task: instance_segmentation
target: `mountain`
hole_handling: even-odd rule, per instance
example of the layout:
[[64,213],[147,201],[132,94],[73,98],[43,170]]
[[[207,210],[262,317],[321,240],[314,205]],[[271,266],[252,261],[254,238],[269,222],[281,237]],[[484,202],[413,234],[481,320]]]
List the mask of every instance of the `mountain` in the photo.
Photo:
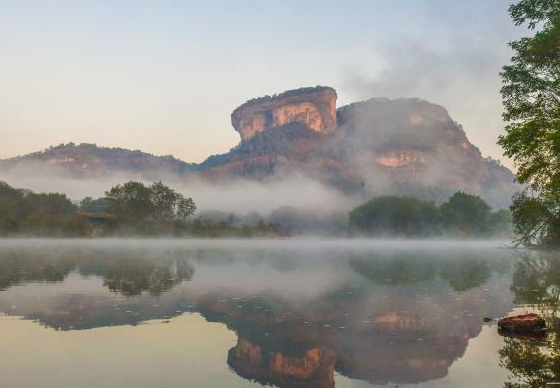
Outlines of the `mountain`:
[[418,99],[395,99],[377,98],[336,108],[337,91],[329,87],[318,86],[288,91],[281,94],[252,99],[234,110],[231,117],[233,127],[240,134],[241,142],[225,154],[211,156],[200,164],[187,163],[169,156],[160,157],[138,151],[132,151],[116,148],[104,148],[88,144],[75,145],[70,143],[25,156],[0,161],[0,180],[6,172],[54,171],[76,179],[115,174],[151,180],[168,178],[183,180],[197,177],[216,182],[240,178],[262,182],[276,181],[284,177],[296,175],[319,181],[344,193],[365,198],[382,194],[408,195],[441,202],[458,190],[480,195],[495,207],[505,207],[510,203],[511,195],[518,189],[511,171],[490,158],[483,158],[478,148],[470,142],[461,126],[452,119],[443,107]]
[[137,150],[130,150],[119,148],[98,147],[94,144],[79,144],[69,143],[51,147],[39,152],[0,161],[0,170],[4,173],[28,173],[33,174],[39,172],[53,172],[68,178],[79,179],[104,177],[110,174],[136,176],[146,179],[156,179],[163,174],[180,176],[197,169],[197,164],[187,163],[171,156],[157,156]]
[[454,121],[443,107],[418,99],[395,99],[377,98],[344,106],[336,110],[336,93],[333,88],[317,87],[291,91],[275,96],[252,100],[236,109],[232,115],[232,123],[243,139],[239,145],[226,154],[210,157],[200,165],[202,174],[209,179],[221,179],[234,176],[262,180],[297,172],[311,177],[348,193],[362,193],[365,197],[382,194],[408,195],[442,202],[455,191],[461,190],[480,195],[495,207],[506,207],[517,188],[511,171],[490,158],[483,158],[479,149],[470,142],[461,126]]

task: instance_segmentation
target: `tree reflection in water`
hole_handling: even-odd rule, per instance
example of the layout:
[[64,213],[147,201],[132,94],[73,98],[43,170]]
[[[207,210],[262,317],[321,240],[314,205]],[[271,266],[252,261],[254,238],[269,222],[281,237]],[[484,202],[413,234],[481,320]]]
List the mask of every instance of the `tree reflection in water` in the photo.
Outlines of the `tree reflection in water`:
[[455,291],[459,292],[466,291],[480,286],[489,280],[493,272],[503,273],[508,270],[504,261],[495,260],[491,267],[483,257],[464,257],[459,260],[450,257],[434,255],[420,258],[413,253],[401,254],[379,260],[371,260],[355,257],[350,260],[350,267],[358,273],[376,284],[385,285],[411,285],[423,282],[434,281],[438,276],[447,283]]
[[528,252],[519,257],[515,267],[511,289],[515,296],[516,303],[530,309],[535,309],[546,319],[549,330],[548,334],[545,338],[515,337],[506,338],[504,347],[500,350],[501,364],[511,372],[511,380],[505,383],[505,388],[530,388],[545,387],[560,382],[560,327],[558,319],[558,310],[560,303],[560,252]]
[[184,281],[190,280],[194,273],[194,269],[189,263],[184,260],[176,260],[172,261],[166,260],[161,261],[147,260],[142,260],[136,257],[127,257],[109,262],[104,270],[103,277],[104,285],[108,287],[111,291],[121,293],[126,296],[140,295],[143,292],[147,292],[151,295],[156,296],[168,290]]
[[83,250],[79,251],[32,252],[13,249],[15,250],[2,252],[0,263],[0,291],[5,290],[15,285],[25,284],[31,282],[63,282],[71,272],[76,271],[83,276],[97,276],[103,278],[103,285],[113,292],[129,296],[139,295],[144,292],[156,296],[193,277],[195,268],[184,257],[170,253],[162,257],[149,255],[145,253],[123,252],[116,251],[110,254],[105,253],[100,255],[94,251]]

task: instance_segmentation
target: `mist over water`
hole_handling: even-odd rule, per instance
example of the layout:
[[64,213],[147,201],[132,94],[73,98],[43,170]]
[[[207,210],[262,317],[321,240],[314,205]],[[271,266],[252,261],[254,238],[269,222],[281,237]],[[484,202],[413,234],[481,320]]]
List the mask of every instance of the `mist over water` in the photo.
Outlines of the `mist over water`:
[[[154,384],[176,387],[197,382],[197,386],[255,387],[268,384],[286,388],[313,387],[323,388],[395,384],[425,387],[484,387],[507,379],[508,372],[499,366],[498,352],[503,343],[492,325],[483,323],[482,318],[507,315],[515,306],[510,288],[516,250],[506,249],[506,242],[309,239],[275,240],[139,239],[110,239],[94,240],[14,239],[0,241],[0,330],[13,333],[13,339],[3,343],[0,356],[9,361],[0,365],[3,381],[13,387],[34,386],[34,358],[41,358],[42,387],[58,387],[63,382],[86,388],[97,386],[101,374],[105,386],[135,387],[145,386],[144,373],[150,375]],[[485,360],[484,373],[468,380],[461,377],[479,370],[481,353]],[[162,362],[172,368],[161,368]]]

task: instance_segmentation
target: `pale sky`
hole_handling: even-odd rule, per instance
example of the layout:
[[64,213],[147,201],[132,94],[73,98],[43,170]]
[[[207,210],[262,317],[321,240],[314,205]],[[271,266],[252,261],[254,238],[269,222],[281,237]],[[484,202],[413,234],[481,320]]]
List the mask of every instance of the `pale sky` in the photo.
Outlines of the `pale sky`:
[[512,0],[301,0],[213,0],[197,1],[175,0],[0,0],[0,159],[36,151],[64,142],[83,142],[141,150],[158,155],[171,154],[186,161],[198,162],[213,154],[225,152],[240,140],[230,123],[230,111],[249,98],[304,86],[327,85],[338,89],[338,106],[373,97],[419,97],[445,106],[455,120],[462,124],[469,138],[486,155],[505,160],[495,141],[502,130],[499,70],[511,56],[506,43],[524,32],[513,26],[506,11]]

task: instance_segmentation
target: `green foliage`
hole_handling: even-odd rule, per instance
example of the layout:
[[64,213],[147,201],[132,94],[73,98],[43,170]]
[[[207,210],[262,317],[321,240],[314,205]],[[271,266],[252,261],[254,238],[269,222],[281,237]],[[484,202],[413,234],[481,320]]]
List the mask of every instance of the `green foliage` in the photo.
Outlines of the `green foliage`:
[[511,231],[510,213],[506,210],[491,212],[490,206],[479,197],[461,192],[457,192],[438,208],[431,202],[423,201],[409,197],[384,196],[375,198],[365,204],[354,209],[349,216],[349,227],[352,232],[356,232],[379,236],[401,236],[410,237],[444,235],[463,237],[472,237],[508,236]]
[[[202,237],[235,237],[276,236],[280,234],[276,227],[265,223],[258,214],[249,214],[247,220],[253,220],[251,225],[237,222],[233,215],[226,221],[198,220],[186,220],[196,212],[196,205],[192,199],[184,196],[160,182],[147,186],[140,182],[131,181],[112,188],[106,192],[106,197],[95,199],[87,197],[82,200],[78,209],[64,194],[36,194],[26,190],[15,189],[0,181],[0,236],[12,235],[55,236],[138,236],[184,236],[188,235]],[[88,213],[110,213],[98,215],[86,215],[83,219],[76,216],[78,210]]]
[[196,210],[196,206],[194,202],[191,197],[185,198],[186,197],[181,197],[178,201],[176,205],[177,207],[177,212],[176,217],[180,220],[186,220],[189,216],[194,214]]
[[77,208],[65,195],[56,193],[44,194],[37,194],[27,190],[13,188],[4,182],[0,182],[0,235],[24,235],[47,236],[83,236],[90,233],[90,229],[87,223],[75,216]]
[[410,236],[424,236],[436,233],[437,219],[437,210],[434,202],[428,202],[409,197],[382,196],[374,199],[358,207],[351,212],[349,216],[349,225],[351,229],[365,232],[375,235]]
[[130,181],[122,185],[118,185],[113,187],[105,193],[109,206],[110,212],[116,215],[122,220],[133,221],[141,220],[149,216],[155,212],[155,207],[150,198],[151,194],[150,189],[140,182]]
[[556,207],[546,202],[543,198],[528,196],[525,192],[514,196],[511,207],[512,217],[517,242],[525,245],[556,246],[560,245],[560,215],[555,211]]
[[457,192],[446,202],[441,205],[440,210],[442,223],[448,233],[459,235],[476,235],[481,236],[489,232],[490,214],[491,207],[483,200],[479,197],[461,192]]
[[[510,65],[504,66],[501,74],[504,85],[501,91],[505,109],[504,118],[507,123],[505,135],[501,136],[498,143],[503,147],[505,154],[513,159],[517,168],[517,181],[531,185],[534,193],[530,196],[526,193],[516,198],[511,208],[518,241],[529,244],[546,244],[560,245],[560,154],[560,2],[553,0],[523,0],[511,6],[509,12],[516,25],[526,24],[530,31],[536,31],[533,36],[525,37],[509,44],[514,52]],[[530,215],[529,211],[536,211],[536,215]]]
[[121,221],[128,222],[146,221],[150,220],[161,222],[184,221],[190,216],[194,214],[196,210],[196,206],[192,198],[188,198],[177,192],[160,182],[155,182],[150,186],[146,186],[140,182],[130,181],[122,185],[117,185],[106,192],[106,199],[108,203],[109,211],[116,215]]
[[106,198],[102,198],[94,199],[91,197],[85,197],[80,203],[80,210],[84,212],[89,212],[98,213],[109,212],[109,204]]

